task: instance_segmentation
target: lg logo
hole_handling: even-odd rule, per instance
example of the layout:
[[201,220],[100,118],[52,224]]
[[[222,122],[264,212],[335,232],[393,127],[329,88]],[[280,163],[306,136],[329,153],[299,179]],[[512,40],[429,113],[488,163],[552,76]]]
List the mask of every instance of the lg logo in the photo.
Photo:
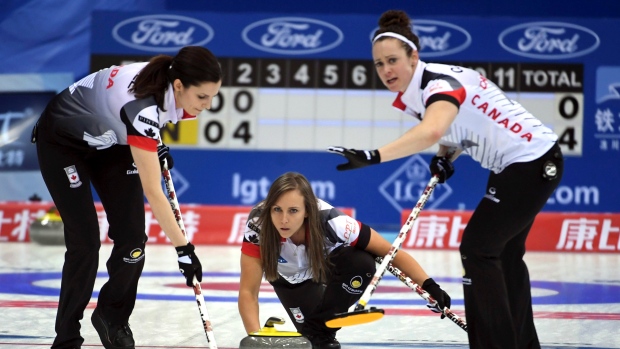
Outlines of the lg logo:
[[[399,213],[404,209],[413,207],[416,203],[425,189],[427,185],[430,174],[428,167],[428,163],[419,155],[414,155],[400,167],[387,179],[379,186],[379,191]],[[446,183],[436,187],[426,205],[427,209],[436,207],[448,197],[451,195],[452,191],[451,187]]]

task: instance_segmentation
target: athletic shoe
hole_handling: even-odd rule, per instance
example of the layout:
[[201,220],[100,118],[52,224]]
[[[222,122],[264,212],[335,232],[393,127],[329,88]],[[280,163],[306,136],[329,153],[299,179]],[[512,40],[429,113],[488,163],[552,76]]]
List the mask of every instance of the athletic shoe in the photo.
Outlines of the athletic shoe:
[[334,334],[324,334],[326,335],[306,336],[312,344],[312,349],[340,349],[341,347],[340,343],[336,339]]
[[135,343],[133,338],[133,334],[128,324],[116,325],[111,324],[103,317],[99,308],[95,308],[91,318],[91,322],[98,333],[103,345],[107,349],[135,349]]

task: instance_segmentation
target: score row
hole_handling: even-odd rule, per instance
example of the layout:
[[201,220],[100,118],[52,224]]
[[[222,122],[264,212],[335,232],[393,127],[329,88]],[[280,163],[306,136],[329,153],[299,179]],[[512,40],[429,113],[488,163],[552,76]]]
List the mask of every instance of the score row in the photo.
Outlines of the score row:
[[[355,89],[382,90],[386,89],[377,75],[372,60],[301,59],[218,58],[226,74],[222,86],[243,87],[306,88],[333,89]],[[583,64],[505,63],[445,62],[437,62],[462,66],[476,70],[495,83],[506,92],[583,92]],[[114,65],[126,64],[137,61],[146,61],[151,58],[147,56],[116,56],[101,55],[91,57],[91,72]]]

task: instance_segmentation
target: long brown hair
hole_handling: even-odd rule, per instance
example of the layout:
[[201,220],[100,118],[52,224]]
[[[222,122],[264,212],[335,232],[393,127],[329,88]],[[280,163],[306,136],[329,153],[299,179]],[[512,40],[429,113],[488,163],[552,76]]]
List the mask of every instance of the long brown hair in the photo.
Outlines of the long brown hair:
[[176,56],[160,55],[153,57],[145,67],[140,72],[129,89],[134,94],[136,98],[140,99],[152,96],[155,98],[158,108],[164,111],[164,102],[165,94],[170,84],[179,79],[182,83],[184,87],[197,86],[206,82],[212,82],[216,83],[222,80],[223,73],[220,65],[213,53],[204,47],[196,46],[186,46],[179,51]]
[[310,235],[306,242],[306,251],[313,277],[314,282],[326,282],[329,262],[326,256],[325,235],[321,222],[318,201],[308,180],[302,174],[294,172],[287,172],[276,179],[272,184],[266,198],[262,203],[262,209],[257,223],[261,226],[260,237],[260,246],[261,260],[266,280],[271,281],[277,280],[279,276],[277,268],[281,245],[281,237],[272,220],[271,215],[272,208],[281,195],[292,190],[299,190],[304,199],[304,205],[307,215],[305,223]]
[[[419,52],[420,48],[419,39],[417,35],[413,33],[411,20],[404,11],[396,10],[388,10],[382,14],[378,22],[380,28],[374,32],[373,39],[380,34],[387,32],[391,32],[399,34],[407,38],[415,44]],[[413,52],[413,48],[403,41],[401,46],[406,50],[407,56],[411,56]],[[389,37],[382,37],[376,40],[381,41]]]

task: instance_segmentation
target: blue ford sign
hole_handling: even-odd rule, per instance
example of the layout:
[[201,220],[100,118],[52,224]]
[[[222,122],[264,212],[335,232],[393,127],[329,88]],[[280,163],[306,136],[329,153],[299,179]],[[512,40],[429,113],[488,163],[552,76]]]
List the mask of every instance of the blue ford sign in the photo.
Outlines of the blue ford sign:
[[531,22],[514,26],[507,29],[500,33],[499,38],[500,45],[506,50],[516,55],[533,58],[544,59],[564,59],[577,57],[585,55],[593,51],[599,46],[600,42],[598,35],[593,31],[585,27],[569,23],[555,22]]
[[326,22],[309,18],[295,17],[280,17],[267,19],[255,22],[245,27],[242,33],[243,40],[250,46],[262,51],[281,54],[292,55],[309,54],[327,51],[338,46],[343,40],[344,36],[342,32],[338,27]]
[[181,48],[188,45],[203,46],[209,42],[214,37],[214,31],[209,25],[199,20],[193,18],[177,15],[165,15],[148,15],[130,18],[123,21],[114,26],[112,33],[114,39],[121,44],[131,48],[145,51],[164,52],[176,52]]
[[456,25],[447,22],[432,20],[414,20],[413,30],[420,40],[420,52],[423,57],[438,57],[453,54],[461,51],[470,46],[472,40],[470,34],[464,29]]

